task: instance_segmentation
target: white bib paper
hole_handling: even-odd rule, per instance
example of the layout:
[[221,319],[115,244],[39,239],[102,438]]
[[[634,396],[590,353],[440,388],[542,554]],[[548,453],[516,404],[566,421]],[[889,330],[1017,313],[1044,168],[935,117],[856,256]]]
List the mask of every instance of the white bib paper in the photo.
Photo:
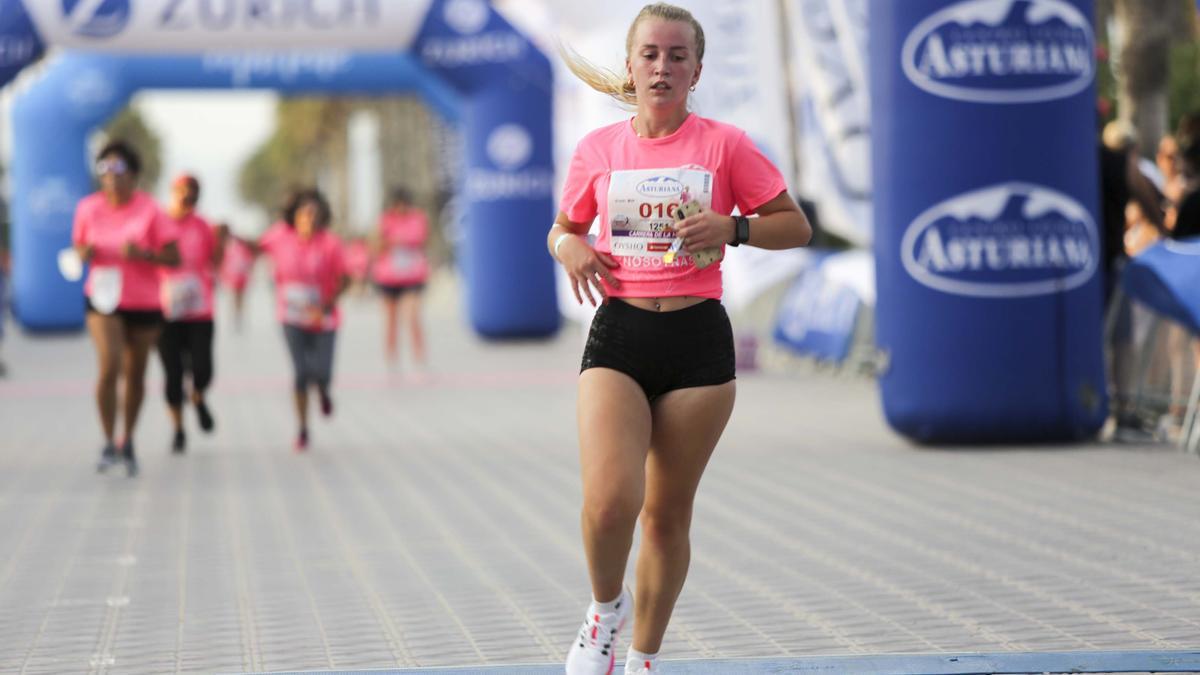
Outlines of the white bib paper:
[[203,313],[205,309],[205,297],[203,288],[200,278],[193,274],[179,274],[164,280],[162,284],[163,308],[165,319],[174,320],[192,315]]
[[391,249],[389,257],[391,268],[394,273],[401,274],[407,273],[413,270],[419,262],[420,258],[419,252],[409,248],[398,246]]
[[83,263],[77,251],[73,248],[67,248],[59,251],[57,258],[58,267],[61,275],[68,281],[75,282],[82,278],[83,272]]
[[121,298],[122,290],[122,270],[118,267],[93,267],[91,271],[91,291],[90,298],[92,306],[99,312],[105,314],[110,314],[117,309]]
[[[678,206],[685,191],[689,193],[691,200],[697,201],[706,208],[711,208],[712,194],[712,174],[702,169],[676,168],[614,171],[611,175],[608,197],[608,213],[613,255],[641,259],[652,259],[660,265],[674,238],[674,211]],[[679,256],[672,265],[691,264],[690,256]]]
[[285,323],[305,325],[311,321],[312,311],[320,306],[320,294],[318,286],[299,283],[288,283],[283,286],[283,294],[285,302]]

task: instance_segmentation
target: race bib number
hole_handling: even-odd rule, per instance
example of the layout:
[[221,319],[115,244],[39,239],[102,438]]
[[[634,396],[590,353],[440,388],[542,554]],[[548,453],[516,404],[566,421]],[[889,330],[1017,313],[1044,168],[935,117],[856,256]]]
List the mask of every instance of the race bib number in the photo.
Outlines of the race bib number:
[[105,314],[110,314],[117,309],[121,298],[123,279],[121,267],[94,267],[91,271],[91,293],[90,298],[92,306],[99,312]]
[[411,272],[416,268],[420,261],[420,252],[400,246],[392,248],[389,258],[392,271],[397,274],[403,274]]
[[200,278],[193,274],[180,274],[164,280],[162,284],[163,310],[166,319],[173,320],[203,313],[206,309],[204,291]]
[[311,323],[314,310],[320,307],[320,293],[317,286],[297,283],[284,284],[282,289],[285,306],[285,322],[290,324],[305,325]]
[[[688,200],[697,202],[706,208],[711,208],[712,194],[712,173],[701,169],[676,168],[617,171],[612,173],[608,195],[608,214],[611,237],[612,255],[621,257],[656,260],[661,264],[675,237],[675,211],[684,200],[683,193],[688,193]],[[674,264],[683,264],[691,261],[686,255],[675,258]]]

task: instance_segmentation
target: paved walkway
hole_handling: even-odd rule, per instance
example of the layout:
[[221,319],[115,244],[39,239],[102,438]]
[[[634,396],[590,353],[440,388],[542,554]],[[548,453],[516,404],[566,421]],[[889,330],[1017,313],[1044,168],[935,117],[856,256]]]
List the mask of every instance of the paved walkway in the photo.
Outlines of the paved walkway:
[[[187,456],[171,457],[157,365],[137,441],[144,472],[137,480],[92,472],[99,431],[91,399],[92,351],[83,335],[34,340],[10,333],[2,349],[11,371],[0,391],[0,673],[237,672],[560,663],[588,596],[578,531],[579,488],[574,433],[574,380],[582,338],[572,327],[551,342],[483,343],[464,330],[452,288],[432,292],[429,314],[433,363],[426,381],[380,372],[379,323],[373,302],[352,301],[338,348],[337,415],[315,425],[312,453],[293,455],[287,357],[262,295],[251,299],[257,318],[239,335],[222,325],[218,340],[218,383],[211,399],[220,428],[211,438],[192,432]],[[1098,446],[922,450],[885,429],[872,382],[825,376],[744,375],[739,380],[739,406],[703,484],[697,507],[691,575],[663,650],[670,658],[706,660],[912,653],[1200,649],[1200,460],[1161,447]]]

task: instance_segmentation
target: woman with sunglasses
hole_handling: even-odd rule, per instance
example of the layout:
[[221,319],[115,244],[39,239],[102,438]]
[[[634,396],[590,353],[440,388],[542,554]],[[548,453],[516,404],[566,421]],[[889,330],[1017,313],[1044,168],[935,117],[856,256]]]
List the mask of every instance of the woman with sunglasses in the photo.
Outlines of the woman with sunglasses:
[[[163,316],[161,309],[159,267],[179,265],[180,257],[175,242],[174,230],[151,197],[136,189],[141,159],[128,143],[115,139],[100,150],[95,167],[101,190],[82,199],[76,209],[72,238],[73,245],[82,260],[91,264],[85,285],[86,325],[96,347],[99,375],[95,394],[105,441],[97,468],[101,473],[116,463],[124,463],[129,477],[138,474],[133,437],[144,394],[144,376],[149,353],[159,337]],[[124,378],[123,435],[116,442],[117,381]]]
[[165,375],[165,394],[174,430],[171,451],[182,454],[186,449],[186,435],[183,424],[184,384],[185,374],[191,379],[190,401],[194,407],[200,428],[207,434],[213,431],[215,422],[205,400],[205,393],[213,378],[214,294],[215,273],[221,264],[225,231],[214,227],[196,213],[200,189],[199,181],[193,176],[184,174],[176,178],[172,185],[167,215],[175,229],[181,260],[179,268],[163,270],[161,278],[163,311],[167,322],[158,341],[158,348]]

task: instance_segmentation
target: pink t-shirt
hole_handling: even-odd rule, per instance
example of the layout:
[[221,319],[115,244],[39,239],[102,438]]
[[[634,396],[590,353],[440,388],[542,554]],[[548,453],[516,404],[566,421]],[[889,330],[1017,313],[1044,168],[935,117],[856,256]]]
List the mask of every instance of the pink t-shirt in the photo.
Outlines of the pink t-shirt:
[[681,254],[669,265],[662,261],[673,239],[673,213],[684,191],[710,209],[728,216],[736,206],[743,215],[754,214],[759,207],[787,190],[781,174],[741,129],[691,113],[677,131],[667,137],[650,139],[638,138],[630,120],[599,128],[579,141],[563,186],[561,209],[572,223],[589,223],[599,215],[600,229],[596,250],[613,254],[619,265],[612,273],[621,283],[620,288],[605,287],[611,297],[663,297],[687,295],[720,299],[723,290],[719,262],[698,270],[690,256]]
[[347,272],[354,280],[358,281],[366,279],[370,265],[370,250],[365,241],[359,239],[352,241],[346,242],[344,248],[344,254]]
[[211,321],[213,317],[215,279],[213,257],[217,247],[217,236],[211,225],[193,212],[180,219],[164,216],[173,228],[182,263],[176,268],[161,268],[162,299],[164,315],[170,321]]
[[320,230],[306,240],[302,239],[291,226],[281,222],[272,225],[258,243],[273,261],[277,301],[277,314],[281,322],[314,331],[336,330],[340,325],[341,317],[340,308],[336,306],[318,322],[312,322],[310,309],[328,304],[335,296],[346,273],[343,251],[340,239],[328,230]]
[[241,289],[246,286],[254,260],[253,251],[245,244],[236,238],[230,237],[226,242],[224,250],[220,272],[220,279],[222,283],[236,289]]
[[424,247],[429,235],[429,225],[425,213],[418,209],[411,209],[405,212],[390,210],[381,215],[378,226],[384,252],[376,259],[373,268],[373,277],[376,283],[383,285],[406,285],[424,283],[429,276],[429,266]]
[[84,290],[89,299],[93,294],[94,279],[99,275],[119,275],[120,293],[116,308],[125,310],[152,311],[161,309],[159,275],[159,265],[146,261],[132,261],[123,259],[122,251],[126,243],[132,243],[141,248],[157,252],[174,240],[174,230],[151,197],[141,192],[135,192],[131,200],[122,206],[112,206],[101,192],[97,192],[82,199],[76,209],[71,242],[76,245],[89,244],[95,249]]

